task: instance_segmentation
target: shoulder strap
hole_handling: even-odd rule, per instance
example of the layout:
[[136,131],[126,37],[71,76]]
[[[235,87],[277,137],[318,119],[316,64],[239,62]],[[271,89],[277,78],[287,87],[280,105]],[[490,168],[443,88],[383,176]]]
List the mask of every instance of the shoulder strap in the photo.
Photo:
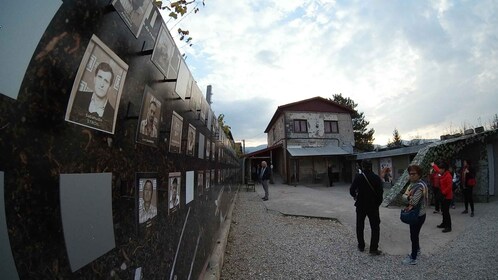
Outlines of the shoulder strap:
[[366,180],[368,184],[374,193],[377,194],[377,193],[366,176],[365,173],[362,173],[362,174]]

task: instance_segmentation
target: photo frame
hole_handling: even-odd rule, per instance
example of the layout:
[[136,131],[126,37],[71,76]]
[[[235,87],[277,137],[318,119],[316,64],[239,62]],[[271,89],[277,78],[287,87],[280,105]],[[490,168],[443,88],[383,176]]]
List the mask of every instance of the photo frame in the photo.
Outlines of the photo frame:
[[139,116],[139,120],[137,128],[137,136],[136,140],[138,144],[139,143],[152,146],[157,147],[158,143],[159,128],[161,124],[161,113],[162,105],[161,101],[157,98],[155,92],[149,86],[145,86],[144,94],[142,100],[141,111]]
[[171,153],[181,153],[182,134],[183,122],[183,118],[179,114],[174,111],[173,110],[172,116],[170,132],[169,151]]
[[158,211],[158,178],[157,173],[136,173],[136,220],[139,227],[145,226],[145,228],[151,227],[155,221]]
[[188,135],[187,140],[187,149],[186,154],[189,156],[193,157],[194,155],[195,150],[196,132],[196,128],[191,124],[189,124],[187,135]]
[[201,170],[197,171],[197,194],[199,197],[203,195],[205,186],[204,179],[204,170]]
[[168,176],[168,213],[172,213],[176,211],[180,208],[181,188],[181,172],[170,172]]
[[163,75],[167,79],[177,79],[181,60],[181,56],[172,37],[165,24],[163,23],[159,31],[158,37],[156,40],[153,52],[151,56],[151,61],[156,67]]
[[135,37],[138,38],[143,27],[145,18],[150,12],[152,4],[152,0],[113,0],[112,4],[119,15],[126,25],[130,30]]
[[128,69],[128,65],[120,58],[95,35],[92,35],[84,55],[77,72],[72,88],[65,116],[66,121],[108,133],[114,134],[116,120],[123,87]]

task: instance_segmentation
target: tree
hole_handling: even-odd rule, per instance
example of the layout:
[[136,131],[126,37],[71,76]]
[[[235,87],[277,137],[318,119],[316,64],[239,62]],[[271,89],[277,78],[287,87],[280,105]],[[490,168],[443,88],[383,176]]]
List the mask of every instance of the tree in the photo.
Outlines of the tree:
[[231,131],[231,127],[225,124],[224,117],[225,117],[224,114],[220,114],[218,117],[218,121],[219,125],[222,129],[227,137],[229,139],[233,141],[234,140]]
[[352,119],[355,144],[356,149],[362,151],[373,151],[373,142],[374,140],[373,135],[375,131],[374,129],[367,130],[367,126],[369,125],[369,121],[365,120],[364,112],[359,112],[355,109],[358,106],[351,98],[347,97],[343,97],[341,93],[339,94],[334,94],[331,100],[342,105],[347,107],[353,110]]
[[[196,13],[200,11],[198,7],[200,1],[194,0],[188,1],[184,0],[180,0],[169,2],[169,4],[163,6],[163,0],[155,0],[154,3],[158,8],[163,10],[167,10],[171,13],[168,14],[170,18],[177,20],[178,18],[187,16],[192,12]],[[191,46],[192,37],[189,36],[190,32],[187,30],[183,30],[180,28],[178,28],[177,31],[180,36],[180,41],[184,41]],[[194,6],[189,12],[189,6],[194,4]],[[202,0],[202,5],[205,6],[205,2],[206,1]]]
[[402,146],[402,142],[401,137],[396,127],[393,132],[393,141],[389,140],[387,146],[391,148],[397,147],[401,147]]

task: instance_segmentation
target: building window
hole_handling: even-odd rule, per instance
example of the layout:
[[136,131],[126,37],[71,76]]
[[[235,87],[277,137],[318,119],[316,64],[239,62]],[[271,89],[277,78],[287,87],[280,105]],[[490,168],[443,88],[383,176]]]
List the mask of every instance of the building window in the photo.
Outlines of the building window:
[[338,122],[336,121],[324,121],[324,129],[325,133],[338,133]]
[[305,120],[294,120],[294,132],[298,133],[301,132],[307,132],[307,121]]

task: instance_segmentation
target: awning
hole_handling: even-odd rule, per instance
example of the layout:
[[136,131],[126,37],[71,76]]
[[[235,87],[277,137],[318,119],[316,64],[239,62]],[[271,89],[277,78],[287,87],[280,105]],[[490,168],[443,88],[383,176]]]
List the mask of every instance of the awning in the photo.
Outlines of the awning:
[[342,155],[349,155],[352,153],[349,153],[341,148],[336,146],[326,146],[322,147],[309,147],[291,148],[287,148],[287,150],[290,154],[290,155],[294,157],[315,156],[321,156]]

